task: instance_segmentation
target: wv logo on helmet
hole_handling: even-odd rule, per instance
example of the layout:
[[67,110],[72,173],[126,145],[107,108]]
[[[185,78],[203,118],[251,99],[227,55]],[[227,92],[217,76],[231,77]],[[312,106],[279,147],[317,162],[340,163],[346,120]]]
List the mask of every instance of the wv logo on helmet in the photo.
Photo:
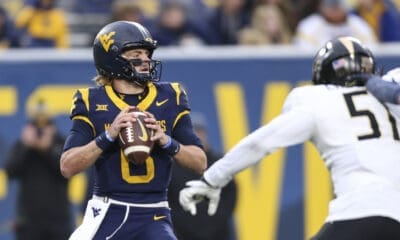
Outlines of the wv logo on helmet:
[[103,34],[99,36],[100,41],[105,51],[108,52],[110,47],[114,42],[114,39],[111,38],[115,35],[115,31],[113,31],[107,34]]

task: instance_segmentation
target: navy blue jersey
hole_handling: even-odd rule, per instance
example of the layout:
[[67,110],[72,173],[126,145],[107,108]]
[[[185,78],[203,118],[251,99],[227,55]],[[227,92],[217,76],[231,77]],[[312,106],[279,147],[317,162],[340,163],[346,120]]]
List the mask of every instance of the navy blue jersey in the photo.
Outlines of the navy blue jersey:
[[[95,164],[95,182],[93,191],[96,195],[109,197],[117,200],[140,203],[147,203],[163,201],[167,199],[167,188],[170,180],[172,160],[156,143],[145,165],[136,166],[128,161],[116,141],[113,146],[103,152]],[[65,150],[83,143],[92,140],[108,128],[122,109],[127,108],[128,104],[115,93],[111,86],[92,87],[94,88],[79,89],[75,94],[70,118],[74,121],[70,136],[65,145]],[[166,134],[173,137],[183,144],[202,146],[200,141],[194,133],[189,116],[190,110],[186,94],[178,83],[149,83],[147,95],[135,106],[141,110],[151,112],[155,117]]]

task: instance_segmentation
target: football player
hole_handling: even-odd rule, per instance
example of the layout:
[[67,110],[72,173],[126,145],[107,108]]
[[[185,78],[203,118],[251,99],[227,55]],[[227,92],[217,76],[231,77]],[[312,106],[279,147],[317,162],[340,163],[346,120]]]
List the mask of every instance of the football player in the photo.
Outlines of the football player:
[[390,71],[382,77],[376,76],[371,77],[368,81],[366,85],[367,89],[376,97],[381,101],[390,103],[395,104],[400,104],[400,68],[395,68]]
[[351,37],[340,37],[330,41],[319,50],[313,62],[313,86],[305,86],[294,88],[285,101],[283,113],[266,125],[261,127],[243,139],[222,158],[205,171],[201,180],[194,180],[187,182],[187,187],[180,191],[180,204],[185,209],[196,215],[196,204],[204,198],[209,198],[208,213],[212,215],[218,206],[220,190],[236,174],[242,170],[253,165],[277,149],[301,143],[310,140],[315,144],[331,174],[335,198],[329,203],[329,213],[323,226],[312,240],[379,240],[400,239],[400,209],[398,205],[400,201],[400,155],[399,118],[395,117],[383,104],[367,92],[364,78],[375,73],[375,61],[371,52],[356,39]]
[[[159,82],[161,73],[161,62],[152,59],[153,51],[157,48],[157,43],[146,28],[135,22],[119,21],[108,24],[101,29],[94,40],[93,53],[95,66],[98,74],[95,79],[98,86],[79,90],[75,93],[71,110],[72,128],[66,141],[60,163],[60,168],[63,175],[68,178],[93,166],[95,170],[95,179],[92,199],[88,203],[83,222],[69,238],[73,240],[92,239],[130,239],[141,240],[176,239],[172,229],[169,207],[167,201],[167,189],[170,179],[172,165],[174,161],[201,174],[206,169],[206,158],[200,141],[194,133],[190,117],[189,103],[185,92],[178,83]],[[120,129],[131,125],[136,118],[136,113],[128,111],[134,107],[146,112],[147,127],[155,130],[152,139],[156,143],[150,155],[143,165],[136,165],[128,161],[116,141]]]

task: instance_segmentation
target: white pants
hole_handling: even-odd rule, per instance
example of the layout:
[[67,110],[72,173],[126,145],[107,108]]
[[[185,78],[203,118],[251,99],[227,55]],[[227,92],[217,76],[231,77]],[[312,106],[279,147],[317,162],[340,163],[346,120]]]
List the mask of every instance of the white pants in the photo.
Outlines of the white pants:
[[94,237],[104,218],[110,205],[110,202],[105,202],[101,200],[92,198],[94,199],[89,200],[86,208],[85,213],[82,224],[73,232],[69,239],[70,240],[90,240]]

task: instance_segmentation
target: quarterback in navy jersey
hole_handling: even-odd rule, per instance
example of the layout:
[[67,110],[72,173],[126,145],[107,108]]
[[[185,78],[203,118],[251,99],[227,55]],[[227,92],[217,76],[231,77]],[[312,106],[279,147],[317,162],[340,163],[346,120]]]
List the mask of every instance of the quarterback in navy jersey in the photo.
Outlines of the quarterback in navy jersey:
[[[172,227],[169,207],[167,201],[167,190],[170,180],[171,168],[174,161],[200,174],[206,169],[206,157],[199,139],[194,133],[190,117],[190,109],[186,93],[178,83],[158,82],[161,74],[161,61],[152,60],[152,54],[157,45],[146,28],[136,22],[118,21],[109,24],[102,28],[94,40],[93,51],[96,69],[98,74],[95,79],[98,86],[77,90],[74,96],[71,110],[72,128],[66,141],[60,163],[61,173],[68,178],[94,165],[95,179],[92,198],[88,203],[82,224],[75,231],[69,239],[120,239],[129,240],[176,239]],[[121,129],[131,125],[136,119],[138,113],[129,111],[136,108],[146,113],[146,126],[154,131],[152,139],[155,143],[150,155],[142,165],[136,165],[128,161],[116,140]]]

